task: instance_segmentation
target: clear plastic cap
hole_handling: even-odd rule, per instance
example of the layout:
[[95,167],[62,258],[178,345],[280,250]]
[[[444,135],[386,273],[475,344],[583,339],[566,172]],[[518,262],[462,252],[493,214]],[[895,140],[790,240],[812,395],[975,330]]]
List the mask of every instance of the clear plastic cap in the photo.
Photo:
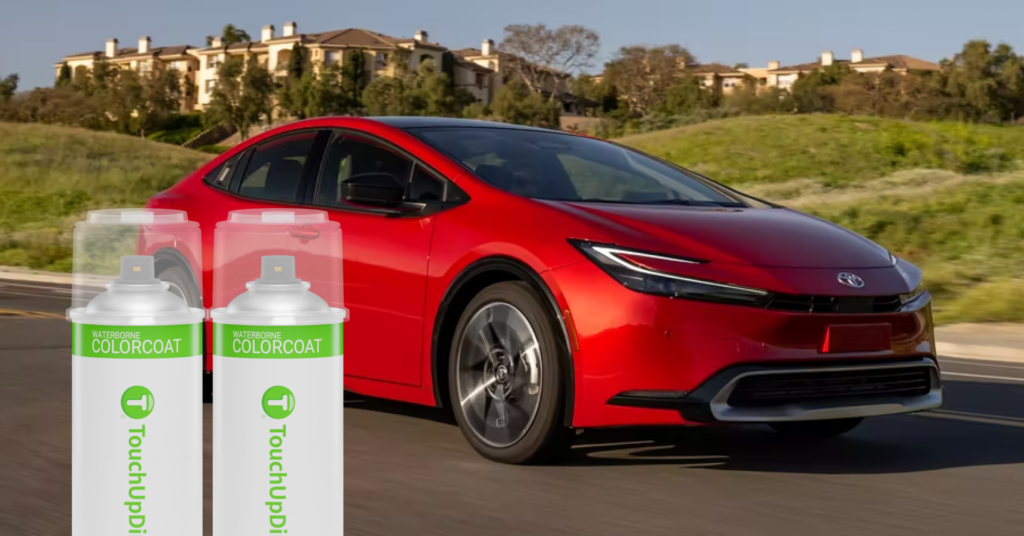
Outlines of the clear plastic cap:
[[[72,288],[70,309],[85,307],[93,298],[105,290],[108,282],[119,281],[125,284],[138,284],[144,276],[153,281],[167,283],[170,291],[184,300],[189,307],[203,308],[202,246],[199,224],[190,220],[184,211],[168,209],[120,208],[89,211],[85,219],[76,223],[73,233]],[[125,262],[135,264],[127,275],[122,272]]]
[[226,220],[218,223],[214,235],[214,258],[211,308],[226,308],[231,301],[254,285],[259,287],[305,285],[333,308],[344,308],[342,248],[342,233],[338,223],[329,220],[327,213],[322,210],[299,208],[267,208],[230,211]]

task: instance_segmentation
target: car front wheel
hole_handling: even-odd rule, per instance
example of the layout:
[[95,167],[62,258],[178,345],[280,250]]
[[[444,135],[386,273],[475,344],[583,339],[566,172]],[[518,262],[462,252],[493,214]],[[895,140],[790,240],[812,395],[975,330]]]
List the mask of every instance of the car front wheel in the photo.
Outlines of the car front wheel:
[[462,314],[456,329],[449,369],[450,398],[456,419],[468,441],[481,455],[498,462],[517,464],[540,463],[555,459],[570,446],[571,431],[561,423],[564,396],[562,362],[563,347],[558,342],[555,320],[529,286],[520,282],[502,282],[486,288],[473,299]]

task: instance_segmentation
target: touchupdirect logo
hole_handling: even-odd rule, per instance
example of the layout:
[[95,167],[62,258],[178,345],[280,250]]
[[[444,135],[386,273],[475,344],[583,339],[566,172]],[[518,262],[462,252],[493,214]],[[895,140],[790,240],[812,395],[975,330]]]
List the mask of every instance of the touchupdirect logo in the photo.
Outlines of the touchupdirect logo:
[[275,386],[268,389],[263,396],[262,401],[263,410],[268,417],[275,419],[283,419],[289,416],[293,411],[295,407],[295,398],[291,390],[283,386]]
[[121,398],[121,408],[126,416],[133,419],[142,419],[148,416],[153,410],[155,402],[155,398],[150,390],[143,386],[134,386],[127,389],[123,394]]

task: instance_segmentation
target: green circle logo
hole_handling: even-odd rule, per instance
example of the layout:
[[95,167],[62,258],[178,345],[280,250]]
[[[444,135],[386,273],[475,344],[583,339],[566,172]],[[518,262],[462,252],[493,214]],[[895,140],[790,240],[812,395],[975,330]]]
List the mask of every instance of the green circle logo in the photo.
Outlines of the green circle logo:
[[153,410],[155,403],[155,399],[151,391],[147,388],[143,386],[134,386],[127,389],[121,397],[121,406],[125,415],[133,419],[142,419],[148,416]]
[[262,401],[262,406],[266,415],[274,419],[283,419],[289,416],[295,408],[295,398],[291,390],[283,386],[274,386],[267,390],[263,396]]

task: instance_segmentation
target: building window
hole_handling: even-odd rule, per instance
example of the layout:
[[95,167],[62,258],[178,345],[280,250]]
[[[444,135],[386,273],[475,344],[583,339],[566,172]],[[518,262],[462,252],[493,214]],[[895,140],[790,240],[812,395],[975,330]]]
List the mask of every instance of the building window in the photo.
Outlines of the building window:
[[212,69],[218,67],[221,63],[219,56],[215,55],[210,55],[212,56],[208,56],[207,62],[208,68]]
[[341,53],[337,51],[325,51],[325,63],[331,64],[340,62]]
[[138,62],[138,71],[142,73],[145,73],[150,71],[150,62],[148,61],[142,61]]
[[381,52],[377,52],[375,56],[375,64],[377,68],[382,68],[387,66],[388,58],[388,54]]
[[476,73],[476,86],[481,89],[485,86],[484,85],[485,78],[483,73]]
[[211,93],[215,90],[217,80],[213,79],[214,80],[207,80],[206,83],[206,91],[207,93]]

